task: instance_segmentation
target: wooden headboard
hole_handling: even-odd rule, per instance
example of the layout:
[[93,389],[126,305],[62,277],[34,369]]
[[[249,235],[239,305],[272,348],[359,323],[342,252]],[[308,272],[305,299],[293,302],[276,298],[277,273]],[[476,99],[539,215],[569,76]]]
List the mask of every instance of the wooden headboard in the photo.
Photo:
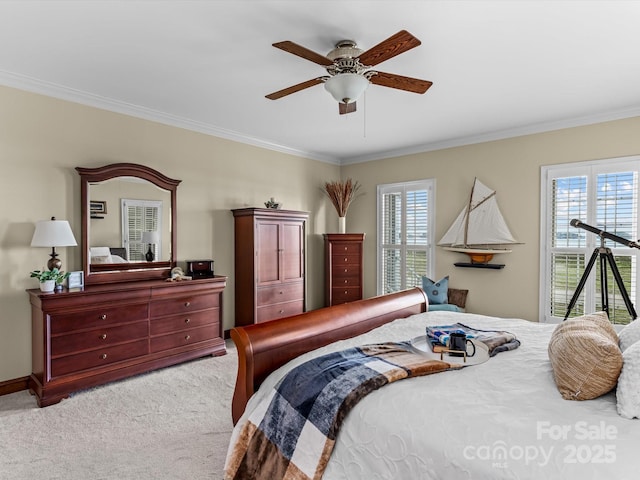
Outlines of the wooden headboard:
[[427,311],[429,301],[421,288],[416,288],[408,290],[311,311],[290,317],[244,327],[238,327],[231,329],[230,335],[237,347],[238,359],[238,372],[232,406],[233,424],[237,422],[244,411],[247,401],[269,374],[290,360],[302,354],[336,341],[356,336],[396,319]]

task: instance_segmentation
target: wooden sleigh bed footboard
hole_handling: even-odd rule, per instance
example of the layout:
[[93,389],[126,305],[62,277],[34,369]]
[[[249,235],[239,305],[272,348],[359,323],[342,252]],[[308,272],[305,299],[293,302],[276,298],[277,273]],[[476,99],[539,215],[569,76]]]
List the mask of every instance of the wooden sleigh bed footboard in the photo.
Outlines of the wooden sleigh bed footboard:
[[427,311],[428,307],[428,300],[421,288],[414,288],[409,290],[324,308],[289,317],[250,326],[233,328],[230,335],[237,347],[238,361],[238,371],[232,406],[232,418],[235,425],[243,413],[248,400],[270,373],[295,357],[338,340],[354,337],[396,319]]

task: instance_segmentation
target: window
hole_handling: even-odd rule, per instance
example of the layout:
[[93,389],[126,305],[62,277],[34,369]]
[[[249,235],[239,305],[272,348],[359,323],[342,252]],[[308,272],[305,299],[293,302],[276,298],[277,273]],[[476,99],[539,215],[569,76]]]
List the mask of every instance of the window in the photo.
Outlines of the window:
[[[640,157],[623,158],[546,167],[542,167],[541,210],[541,274],[540,303],[541,321],[557,322],[564,318],[576,290],[580,293],[570,313],[571,317],[602,309],[602,296],[608,299],[610,320],[614,323],[625,324],[632,320],[621,291],[607,263],[606,287],[603,292],[600,270],[601,256],[599,248],[603,246],[611,251],[625,290],[635,307],[637,298],[638,266],[639,250],[586,229],[572,226],[571,220],[576,219],[590,227],[635,242],[638,237],[638,175],[640,171]],[[583,289],[579,289],[579,281],[587,274]],[[592,257],[596,263],[587,268]]]
[[414,182],[380,185],[377,189],[378,215],[378,294],[394,292],[421,285],[421,276],[432,276],[433,268],[434,222],[435,208],[435,180],[423,180]]
[[154,254],[155,259],[162,259],[161,243],[148,245],[142,242],[142,232],[162,232],[161,222],[162,216],[162,201],[121,199],[122,219],[122,246],[127,249],[127,253],[129,261],[145,261],[145,253],[149,247]]

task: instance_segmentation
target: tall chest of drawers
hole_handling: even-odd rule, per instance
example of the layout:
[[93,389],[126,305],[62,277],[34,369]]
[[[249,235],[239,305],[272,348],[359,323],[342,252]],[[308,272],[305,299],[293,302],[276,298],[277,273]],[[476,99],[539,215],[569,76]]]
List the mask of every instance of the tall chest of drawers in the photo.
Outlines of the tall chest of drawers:
[[235,276],[235,326],[243,326],[298,314],[306,310],[305,284],[306,280],[305,272],[306,266],[305,253],[307,212],[261,208],[244,208],[232,210],[234,216]]
[[221,355],[226,353],[222,329],[222,293],[226,285],[226,277],[218,276],[213,278],[181,282],[149,281],[90,286],[79,292],[42,293],[38,290],[28,290],[32,312],[32,373],[29,380],[29,390],[36,395],[39,406],[47,406],[58,402],[72,392],[206,355]]
[[363,246],[365,233],[348,234],[324,234],[325,252],[325,301],[326,307],[362,299],[363,295]]

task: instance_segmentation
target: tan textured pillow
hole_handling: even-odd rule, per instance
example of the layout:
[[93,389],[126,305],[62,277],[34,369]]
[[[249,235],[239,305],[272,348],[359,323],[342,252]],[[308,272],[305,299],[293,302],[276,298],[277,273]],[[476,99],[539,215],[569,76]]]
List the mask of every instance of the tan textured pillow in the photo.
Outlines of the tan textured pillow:
[[611,391],[616,385],[623,363],[622,354],[618,346],[617,335],[605,312],[599,312],[591,314],[568,319],[557,326],[551,337],[548,348],[548,352],[552,367],[555,382],[563,398],[570,400],[586,400],[595,398]]

